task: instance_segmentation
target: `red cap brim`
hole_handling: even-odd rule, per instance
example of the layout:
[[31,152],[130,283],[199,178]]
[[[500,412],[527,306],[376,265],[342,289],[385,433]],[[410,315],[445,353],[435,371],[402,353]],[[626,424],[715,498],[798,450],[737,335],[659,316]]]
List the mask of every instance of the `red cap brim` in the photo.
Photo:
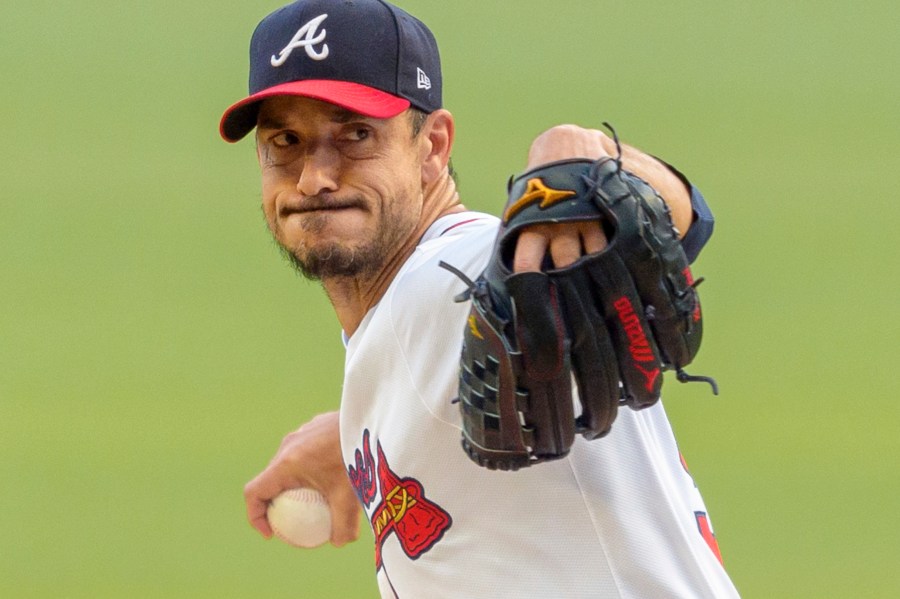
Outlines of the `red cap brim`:
[[220,134],[227,142],[237,142],[249,133],[256,125],[259,102],[272,96],[289,95],[306,97],[324,101],[368,117],[379,118],[392,118],[410,107],[410,101],[377,89],[356,83],[331,80],[304,80],[281,84],[258,92],[234,104],[225,111],[220,122]]

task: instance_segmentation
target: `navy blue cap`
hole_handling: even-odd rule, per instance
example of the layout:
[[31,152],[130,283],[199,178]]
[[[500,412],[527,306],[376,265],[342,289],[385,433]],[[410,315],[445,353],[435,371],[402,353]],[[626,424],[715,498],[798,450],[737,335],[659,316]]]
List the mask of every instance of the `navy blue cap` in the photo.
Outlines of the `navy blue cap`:
[[275,11],[260,22],[251,38],[250,57],[249,96],[229,107],[220,121],[220,133],[226,141],[235,142],[247,135],[256,125],[259,103],[266,98],[281,95],[295,95],[319,99],[373,118],[391,118],[412,106],[429,113],[442,106],[442,81],[439,53],[433,34],[423,23],[402,10],[381,0],[298,0]]

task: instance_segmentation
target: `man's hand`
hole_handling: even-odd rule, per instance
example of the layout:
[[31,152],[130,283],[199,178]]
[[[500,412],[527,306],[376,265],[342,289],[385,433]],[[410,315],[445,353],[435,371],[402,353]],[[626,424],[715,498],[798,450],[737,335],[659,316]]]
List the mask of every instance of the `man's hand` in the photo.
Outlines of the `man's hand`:
[[349,481],[343,462],[340,445],[338,412],[331,412],[317,416],[294,432],[286,436],[272,461],[263,471],[246,485],[244,491],[248,520],[265,538],[272,538],[273,532],[266,515],[269,502],[284,490],[300,487],[310,487],[318,490],[327,498],[330,507],[332,523],[331,544],[341,546],[358,538],[361,506]]
[[545,131],[534,140],[529,150],[528,159],[526,170],[551,162],[573,158],[586,158],[595,160],[605,156],[615,156],[617,152],[615,141],[600,130],[588,129],[573,125],[559,125]]
[[[669,204],[644,177],[669,190],[669,197],[691,209],[687,186],[675,172],[657,160],[635,150],[605,148],[603,133],[562,125],[537,138],[528,159],[530,168],[510,181],[507,202],[491,255],[483,272],[459,298],[473,301],[464,334],[459,390],[464,450],[475,463],[488,468],[512,470],[568,455],[577,434],[591,440],[607,435],[621,406],[639,410],[658,402],[665,370],[675,370],[680,381],[707,380],[683,372],[701,345],[702,323],[699,300]],[[579,412],[573,404],[573,381],[578,387]]]
[[[556,268],[561,268],[571,265],[583,255],[600,252],[607,246],[607,240],[598,222],[535,226],[524,229],[517,242],[513,265],[513,272],[540,271],[545,256],[549,253]],[[526,170],[551,162],[574,158],[585,158],[596,160],[605,157],[618,155],[617,143],[602,131],[570,125],[561,125],[552,128],[539,135],[533,142],[529,152]],[[622,167],[646,180],[664,199],[672,212],[673,221],[682,236],[688,231],[692,218],[689,189],[667,167],[652,157],[629,146],[622,146]]]

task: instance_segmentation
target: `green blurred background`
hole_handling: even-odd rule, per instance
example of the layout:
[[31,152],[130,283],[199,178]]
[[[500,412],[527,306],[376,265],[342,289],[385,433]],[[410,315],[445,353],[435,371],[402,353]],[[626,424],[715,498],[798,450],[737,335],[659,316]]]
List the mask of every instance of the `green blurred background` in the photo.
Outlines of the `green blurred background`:
[[[339,400],[342,363],[339,328],[320,289],[301,280],[281,261],[262,222],[252,141],[228,146],[216,134],[221,110],[245,94],[247,42],[255,23],[281,1],[140,1],[4,2],[0,12],[2,155],[0,193],[0,597],[375,597],[371,532],[349,548],[303,551],[260,539],[244,520],[242,485],[267,463],[284,434]],[[432,25],[445,61],[445,102],[458,118],[458,140],[454,158],[468,206],[497,213],[508,175],[522,167],[530,139],[560,121],[596,126],[611,120],[625,140],[668,159],[694,178],[715,209],[718,231],[694,269],[701,276],[708,335],[694,371],[717,376],[723,393],[715,399],[702,387],[667,383],[667,410],[711,512],[728,570],[745,597],[900,597],[898,500],[899,408],[892,382],[898,335],[898,247],[891,229],[899,220],[900,10],[895,2],[673,2],[406,0],[399,3]]]

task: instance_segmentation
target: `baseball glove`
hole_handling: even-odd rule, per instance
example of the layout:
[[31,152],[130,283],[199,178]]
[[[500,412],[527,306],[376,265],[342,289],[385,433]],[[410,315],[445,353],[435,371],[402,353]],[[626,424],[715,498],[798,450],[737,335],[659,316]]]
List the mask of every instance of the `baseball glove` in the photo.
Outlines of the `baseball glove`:
[[[621,404],[637,410],[658,402],[664,369],[677,370],[679,381],[704,380],[716,387],[712,379],[687,375],[682,369],[695,357],[701,342],[702,320],[696,287],[666,204],[648,183],[622,169],[619,159],[605,158],[598,161],[570,160],[547,164],[510,181],[509,198],[488,267],[474,282],[452,266],[441,264],[465,280],[469,287],[456,301],[472,301],[462,350],[458,400],[462,415],[464,449],[473,461],[490,469],[513,470],[568,454],[576,433],[593,440],[608,433]],[[586,255],[569,267],[513,274],[510,269],[518,233],[531,224],[595,221],[602,223],[609,245],[600,253]],[[573,378],[578,400],[573,398]]]

